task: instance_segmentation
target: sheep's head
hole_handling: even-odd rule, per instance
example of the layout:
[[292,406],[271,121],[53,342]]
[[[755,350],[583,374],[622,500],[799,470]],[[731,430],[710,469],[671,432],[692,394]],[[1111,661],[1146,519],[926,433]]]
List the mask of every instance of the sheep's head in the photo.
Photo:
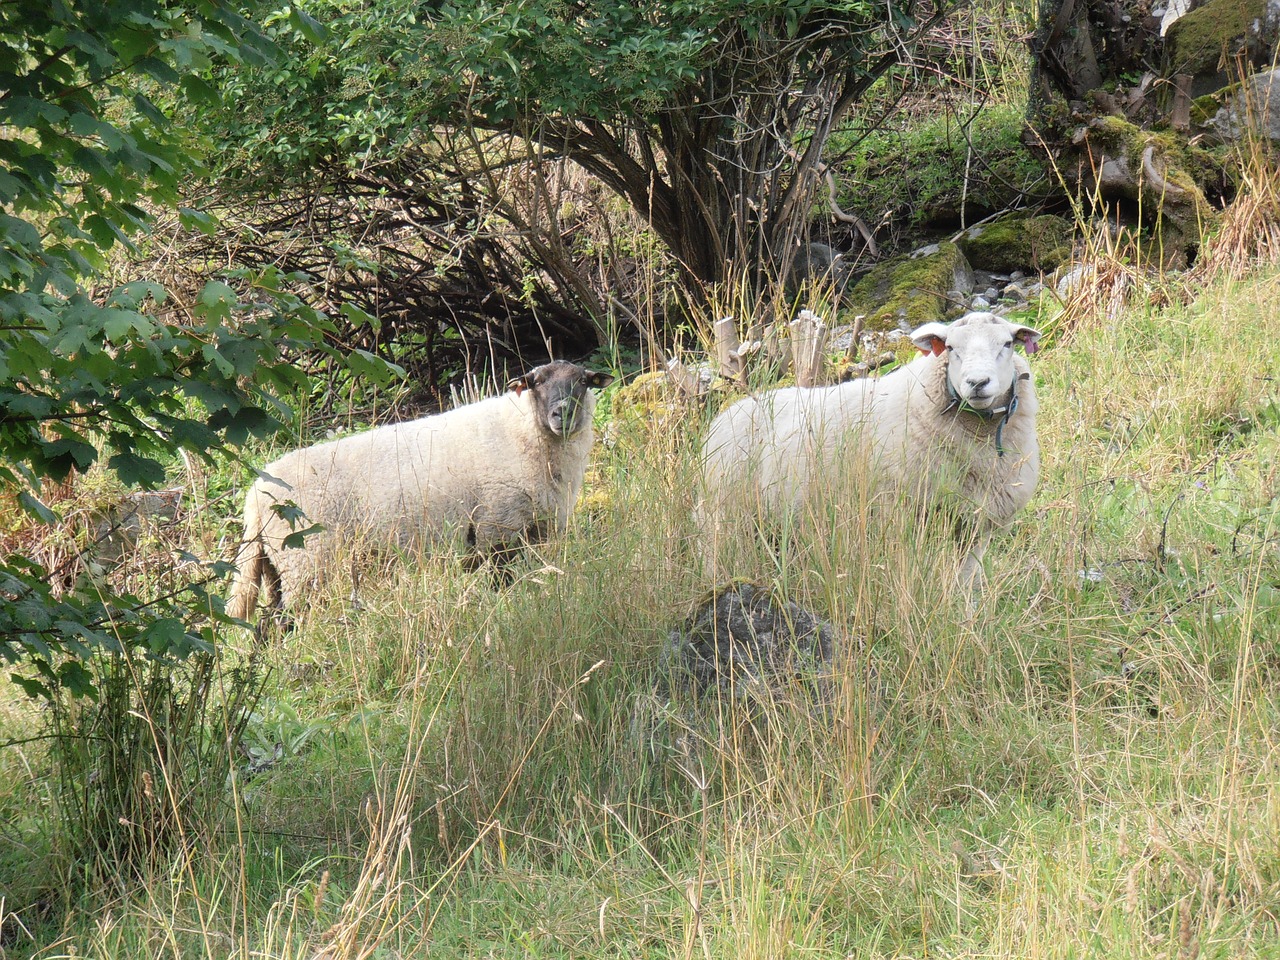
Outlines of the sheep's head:
[[532,405],[538,424],[557,437],[569,438],[590,424],[590,414],[594,404],[590,399],[589,389],[606,387],[614,378],[606,373],[597,372],[567,361],[557,360],[533,369],[508,384],[508,388],[519,395],[528,390],[531,396]]
[[926,323],[911,333],[912,340],[922,352],[946,356],[948,378],[952,392],[966,406],[981,413],[1003,402],[1018,374],[1014,362],[1014,347],[1020,343],[1028,354],[1036,350],[1040,333],[1032,328],[1012,323],[992,313],[969,313],[950,324]]

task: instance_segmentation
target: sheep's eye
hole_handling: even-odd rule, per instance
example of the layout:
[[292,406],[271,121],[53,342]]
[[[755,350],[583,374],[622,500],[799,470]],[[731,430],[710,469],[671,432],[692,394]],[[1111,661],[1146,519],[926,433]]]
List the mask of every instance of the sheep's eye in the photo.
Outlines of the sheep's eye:
[[1013,345],[1013,341],[1011,340],[1006,341],[1004,345],[1004,349],[1011,349]]

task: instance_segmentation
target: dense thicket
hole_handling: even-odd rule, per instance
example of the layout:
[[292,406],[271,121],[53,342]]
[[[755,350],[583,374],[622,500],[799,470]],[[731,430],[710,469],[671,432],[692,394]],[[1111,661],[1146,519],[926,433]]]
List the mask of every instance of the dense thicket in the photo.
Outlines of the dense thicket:
[[660,242],[677,300],[699,302],[719,284],[746,281],[758,288],[784,274],[806,237],[822,181],[822,152],[830,135],[883,75],[911,57],[915,45],[948,9],[946,2],[870,4],[864,0],[824,0],[771,4],[726,0],[666,3],[600,0],[430,5],[401,1],[374,5],[311,2],[304,6],[327,26],[327,39],[280,16],[269,25],[291,55],[272,69],[217,77],[223,108],[201,116],[219,165],[218,194],[231,229],[204,247],[185,248],[193,265],[217,251],[240,264],[279,262],[317,277],[313,293],[327,303],[351,302],[383,322],[377,345],[432,383],[480,361],[529,363],[550,352],[572,355],[592,348],[615,321],[662,315],[672,296],[637,282],[625,267],[650,240],[637,229],[623,236],[602,228],[624,208]]

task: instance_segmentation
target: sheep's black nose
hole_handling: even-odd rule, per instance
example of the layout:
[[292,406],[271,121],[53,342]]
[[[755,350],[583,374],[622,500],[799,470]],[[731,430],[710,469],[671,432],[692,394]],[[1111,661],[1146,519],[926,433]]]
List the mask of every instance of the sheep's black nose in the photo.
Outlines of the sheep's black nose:
[[978,378],[967,378],[967,383],[972,391],[975,392],[985,389],[991,382],[991,378],[989,376]]
[[568,399],[557,404],[553,409],[550,416],[552,428],[563,436],[567,436],[574,428],[577,411],[577,405]]

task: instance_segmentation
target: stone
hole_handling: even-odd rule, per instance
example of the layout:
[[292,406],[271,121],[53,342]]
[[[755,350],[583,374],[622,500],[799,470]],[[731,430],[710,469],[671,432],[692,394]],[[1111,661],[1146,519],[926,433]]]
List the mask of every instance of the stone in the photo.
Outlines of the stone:
[[1252,133],[1280,143],[1280,68],[1253,74],[1215,115],[1204,124],[1211,132],[1224,142],[1236,141]]
[[795,298],[802,290],[826,283],[833,283],[837,297],[841,294],[851,278],[852,263],[844,258],[844,254],[824,243],[812,242],[803,245],[797,252],[787,278],[786,289],[788,296]]
[[155,491],[145,491],[127,494],[119,501],[96,513],[92,530],[93,544],[88,552],[98,562],[112,564],[119,562],[136,549],[138,542],[145,532],[175,521],[179,516],[182,506],[183,491],[180,487]]
[[1053,215],[1029,216],[1022,213],[1014,213],[968,229],[956,240],[974,269],[1009,275],[1014,271],[1051,271],[1070,258],[1074,235],[1074,224],[1065,218]]
[[849,290],[846,298],[850,309],[866,316],[866,329],[874,331],[896,329],[908,331],[925,322],[939,319],[946,313],[949,299],[947,291],[957,291],[963,299],[974,289],[973,270],[956,243],[944,242],[919,249],[904,257],[899,257],[877,264]]
[[[1213,78],[1226,79],[1218,73],[1226,48],[1229,59],[1239,53],[1245,53],[1250,60],[1268,59],[1270,31],[1266,29],[1268,0],[1208,0],[1169,23],[1164,31],[1168,61],[1166,69],[1168,75],[1187,74],[1197,78],[1198,85],[1207,82],[1215,87],[1222,85]],[[1204,92],[1193,87],[1193,96]]]
[[685,693],[697,698],[716,697],[721,702],[752,706],[792,699],[801,691],[812,705],[820,706],[831,703],[834,663],[846,641],[829,621],[755,583],[735,583],[716,592],[677,628],[671,631],[660,655],[660,671],[669,694]]
[[1091,277],[1096,269],[1090,265],[1078,265],[1073,267],[1057,279],[1055,290],[1057,296],[1065,300],[1078,285]]

